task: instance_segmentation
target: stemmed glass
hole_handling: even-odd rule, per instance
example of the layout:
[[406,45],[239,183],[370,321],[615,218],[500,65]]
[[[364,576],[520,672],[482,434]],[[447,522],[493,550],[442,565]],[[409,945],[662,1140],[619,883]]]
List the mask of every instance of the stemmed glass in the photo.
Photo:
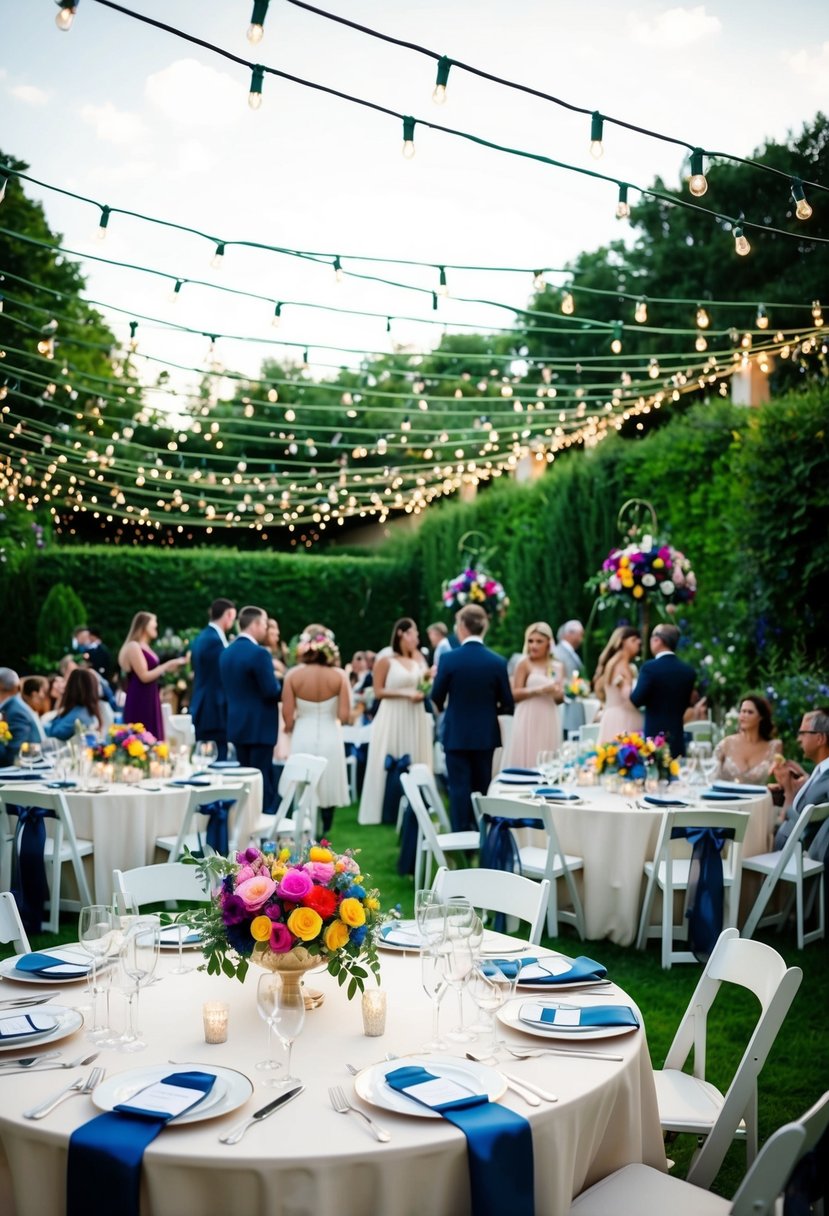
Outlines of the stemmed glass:
[[123,942],[119,957],[122,978],[127,986],[128,1010],[127,1029],[118,1041],[119,1049],[128,1053],[143,1050],[146,1046],[136,1025],[137,1019],[138,996],[140,989],[149,983],[156,969],[159,952],[159,926],[156,918],[139,917],[130,925]]
[[201,740],[196,743],[194,753],[194,757],[197,762],[199,768],[207,768],[217,760],[218,756],[218,746],[216,742],[211,740]]
[[[189,932],[191,927],[184,921],[178,919],[172,923],[177,932],[177,942],[178,946],[177,959],[177,965],[171,969],[170,973],[180,975],[187,974],[195,968],[185,962],[183,956],[183,943]],[[186,917],[186,913],[180,914]]]
[[[286,1052],[285,1075],[278,1079],[270,1076],[266,1079],[265,1084],[286,1084],[297,1083],[299,1079],[291,1074],[291,1061],[293,1042],[304,1026],[305,1010],[304,998],[299,985],[287,985],[279,971],[260,976],[257,988],[257,1007],[260,1014],[268,1023],[268,1039],[270,1052],[271,1033],[274,1028]],[[266,1070],[272,1071],[279,1065],[270,1060],[263,1063]]]
[[448,983],[456,990],[458,1001],[458,1026],[448,1033],[448,1037],[458,1042],[470,1041],[472,1037],[463,1027],[463,987],[473,963],[473,955],[470,940],[478,918],[469,900],[462,897],[452,897],[446,903],[446,939],[442,951],[444,974]]
[[424,1050],[445,1050],[447,1045],[440,1035],[439,1026],[440,1004],[447,987],[441,957],[445,942],[446,926],[446,907],[431,890],[416,891],[415,906],[417,926],[421,936],[421,978],[423,989],[433,1002],[432,1039],[424,1045]]
[[486,1018],[487,1022],[484,1033],[488,1036],[481,1041],[488,1060],[495,1056],[497,1042],[497,1031],[495,1015],[499,1009],[503,1007],[510,994],[510,984],[508,978],[494,965],[478,963],[473,969],[468,980],[467,987],[473,1001]]
[[98,965],[109,953],[113,944],[113,927],[110,909],[107,905],[97,904],[82,907],[79,917],[79,943],[92,960],[91,988],[92,1008],[91,1025],[86,1033],[88,1037],[95,1040],[109,1032],[109,1026],[98,1021]]
[[19,765],[24,768],[30,771],[34,769],[40,762],[42,758],[42,745],[38,742],[33,742],[23,741],[20,746],[18,756]]

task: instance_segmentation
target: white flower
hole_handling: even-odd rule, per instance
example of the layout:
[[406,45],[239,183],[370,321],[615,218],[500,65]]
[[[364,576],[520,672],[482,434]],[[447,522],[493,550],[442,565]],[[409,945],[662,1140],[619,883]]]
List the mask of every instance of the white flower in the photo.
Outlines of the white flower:
[[665,596],[669,596],[674,593],[675,588],[674,583],[669,579],[661,583],[661,591]]
[[649,573],[647,573],[642,576],[642,585],[647,587],[651,587],[655,585],[656,581],[655,576]]
[[649,534],[645,534],[642,538],[641,545],[641,550],[646,551],[653,549],[653,537]]
[[703,663],[708,666],[712,665],[714,661],[713,656],[709,654],[704,657]]

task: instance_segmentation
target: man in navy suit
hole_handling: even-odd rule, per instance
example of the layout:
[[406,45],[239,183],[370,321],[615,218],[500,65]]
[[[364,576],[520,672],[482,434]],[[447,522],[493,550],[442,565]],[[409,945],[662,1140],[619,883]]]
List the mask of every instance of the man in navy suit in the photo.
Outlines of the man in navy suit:
[[488,624],[487,614],[477,605],[466,605],[456,615],[456,633],[461,645],[441,657],[430,697],[436,709],[441,712],[448,698],[443,724],[443,738],[450,798],[450,817],[453,830],[458,831],[475,827],[470,798],[473,792],[486,792],[491,781],[493,752],[501,743],[498,714],[512,714],[514,706],[505,660],[482,644]]
[[679,629],[672,624],[660,623],[650,635],[650,650],[654,657],[643,665],[631,696],[632,704],[645,710],[644,733],[647,738],[663,734],[674,757],[685,755],[684,727],[683,722],[685,713],[692,704],[696,674],[691,666],[678,659],[674,653],[680,637]]
[[239,612],[239,635],[220,655],[220,671],[227,704],[227,738],[234,744],[240,764],[259,768],[263,777],[263,808],[266,813],[273,813],[275,808],[275,793],[273,777],[273,750],[277,739],[280,686],[275,677],[271,656],[262,644],[266,636],[268,617],[264,609],[248,605]]
[[41,743],[42,735],[36,716],[20,695],[20,682],[18,674],[10,668],[2,667],[0,671],[0,713],[6,722],[11,734],[11,740],[7,743],[0,742],[0,765],[9,765],[15,763],[21,744],[25,742]]
[[220,658],[228,644],[227,635],[236,617],[236,606],[228,599],[220,598],[213,601],[209,611],[209,623],[194,640],[191,647],[191,661],[194,679],[190,709],[197,741],[216,741],[218,750],[218,759],[224,761],[227,756],[227,705],[220,670]]

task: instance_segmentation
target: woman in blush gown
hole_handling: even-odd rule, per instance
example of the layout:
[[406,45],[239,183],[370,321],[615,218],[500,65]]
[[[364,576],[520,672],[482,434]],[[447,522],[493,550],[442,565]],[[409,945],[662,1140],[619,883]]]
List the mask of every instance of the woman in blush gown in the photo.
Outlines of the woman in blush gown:
[[765,698],[754,692],[741,697],[737,732],[724,738],[715,749],[717,767],[713,780],[766,785],[777,756],[782,755],[783,749],[781,742],[775,738],[771,706]]
[[562,744],[562,730],[558,707],[564,699],[564,669],[562,664],[552,658],[553,631],[547,622],[535,622],[525,630],[524,653],[515,670],[512,681],[513,695],[516,705],[510,739],[503,758],[503,767],[535,767],[539,751],[557,750]]
[[342,725],[350,720],[350,689],[347,677],[339,665],[340,659],[333,633],[323,625],[311,624],[302,632],[297,648],[297,666],[289,670],[285,676],[282,694],[282,708],[286,730],[290,738],[291,753],[302,753],[325,757],[327,765],[320,779],[318,790],[322,832],[324,836],[330,831],[336,808],[348,805],[350,799],[346,769]]
[[633,661],[641,650],[641,639],[637,630],[631,626],[623,626],[615,629],[608,643],[600,656],[593,680],[593,687],[597,697],[603,702],[598,740],[599,744],[610,742],[619,734],[642,731],[644,719],[640,711],[631,703],[630,696],[636,677]]
[[419,636],[416,624],[411,618],[402,618],[395,623],[392,634],[390,654],[376,660],[373,670],[374,698],[379,707],[373,721],[358,819],[359,824],[381,824],[386,780],[385,760],[388,754],[396,759],[408,754],[412,763],[426,763],[431,770],[433,763],[432,721],[424,707],[424,694],[420,686],[428,675],[428,667],[419,649]]
[[177,670],[186,665],[188,660],[185,656],[161,662],[151,648],[151,643],[158,637],[158,627],[156,615],[142,610],[134,615],[128,635],[119,652],[118,661],[122,672],[126,678],[126,694],[123,710],[124,724],[139,723],[160,741],[164,739],[164,728],[159,689],[159,681],[163,675]]

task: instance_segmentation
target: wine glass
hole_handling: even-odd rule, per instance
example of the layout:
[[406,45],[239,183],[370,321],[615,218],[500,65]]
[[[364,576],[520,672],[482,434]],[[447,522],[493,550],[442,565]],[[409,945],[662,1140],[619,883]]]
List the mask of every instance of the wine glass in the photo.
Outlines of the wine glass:
[[41,761],[42,757],[42,746],[40,742],[35,742],[25,741],[21,743],[18,754],[18,761],[21,766],[30,771],[34,769]]
[[510,990],[507,978],[496,966],[479,964],[474,967],[469,976],[467,987],[474,1003],[487,1019],[481,1044],[485,1052],[485,1058],[490,1059],[494,1057],[496,1051],[497,1033],[495,1015],[508,998]]
[[271,1030],[275,1029],[286,1053],[285,1075],[278,1081],[269,1078],[265,1084],[286,1083],[297,1083],[299,1079],[291,1074],[291,1061],[293,1042],[303,1028],[305,1017],[305,1007],[303,994],[299,985],[287,984],[279,971],[260,976],[257,988],[257,1007],[262,1017],[268,1022],[270,1044]]
[[463,1017],[463,989],[474,964],[474,956],[467,937],[459,936],[453,938],[448,936],[441,950],[440,957],[443,973],[447,983],[456,991],[458,999],[458,1026],[447,1033],[447,1037],[456,1042],[470,1042],[475,1036],[464,1028]]
[[256,1064],[257,1070],[267,1072],[268,1076],[264,1080],[265,1085],[273,1085],[282,1084],[281,1079],[274,1075],[282,1070],[282,1063],[274,1058],[272,1052],[272,1040],[275,1021],[275,999],[273,993],[274,973],[264,973],[259,978],[257,986],[257,1009],[261,1017],[266,1021],[268,1029],[267,1050],[267,1057]]
[[424,1051],[439,1051],[446,1050],[448,1045],[440,1035],[440,1004],[448,986],[445,976],[439,948],[430,949],[424,946],[421,950],[421,980],[423,988],[432,1001],[432,1035],[430,1040],[422,1046]]
[[124,938],[119,957],[121,977],[127,987],[128,1009],[127,1029],[118,1041],[119,1049],[126,1052],[135,1052],[146,1048],[146,1043],[141,1039],[137,1024],[138,996],[141,988],[149,983],[156,969],[159,951],[159,927],[157,919],[148,917],[138,917],[131,925]]
[[[183,956],[183,944],[185,939],[190,931],[191,926],[181,919],[177,918],[171,926],[177,931],[177,943],[178,947],[177,958],[177,964],[169,973],[178,975],[187,974],[195,969],[192,965],[185,963]],[[180,915],[186,917],[186,912]]]
[[201,740],[196,743],[194,754],[194,758],[199,768],[207,768],[217,760],[218,756],[218,746],[216,742],[212,740]]
[[83,906],[79,916],[79,943],[85,952],[90,955],[92,962],[91,987],[92,1006],[91,1025],[87,1031],[87,1036],[94,1040],[109,1033],[109,1024],[100,1024],[98,1017],[98,965],[109,953],[113,944],[112,918],[110,908],[102,904]]

